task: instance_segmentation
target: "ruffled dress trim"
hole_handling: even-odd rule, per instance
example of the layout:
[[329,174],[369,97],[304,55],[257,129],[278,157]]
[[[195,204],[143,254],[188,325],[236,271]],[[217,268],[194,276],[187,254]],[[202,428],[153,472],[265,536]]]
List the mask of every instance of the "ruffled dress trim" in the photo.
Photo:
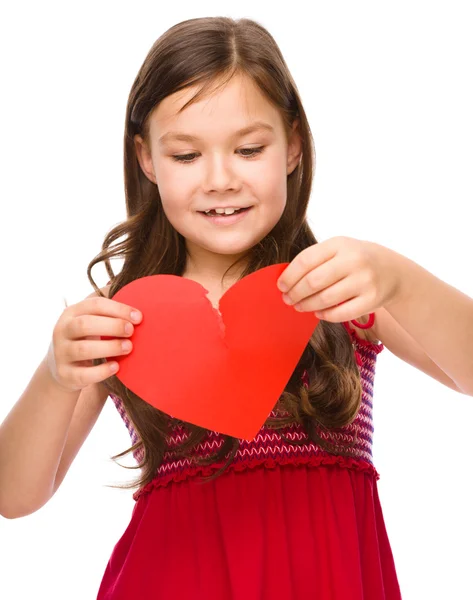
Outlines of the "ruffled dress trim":
[[[373,464],[363,460],[339,455],[323,455],[317,456],[314,455],[310,456],[302,456],[295,459],[292,457],[277,457],[279,459],[267,458],[250,462],[246,461],[242,462],[234,461],[225,469],[232,472],[242,472],[248,469],[262,468],[273,469],[282,466],[286,467],[303,465],[312,467],[327,466],[336,466],[365,473],[373,477],[377,481],[381,478]],[[174,472],[167,475],[157,477],[150,482],[145,486],[133,494],[133,499],[136,501],[142,496],[151,492],[156,489],[165,487],[172,482],[177,483],[197,476],[208,477],[214,474],[223,466],[224,461],[217,464],[205,465],[199,465],[190,468],[188,467],[181,472]]]

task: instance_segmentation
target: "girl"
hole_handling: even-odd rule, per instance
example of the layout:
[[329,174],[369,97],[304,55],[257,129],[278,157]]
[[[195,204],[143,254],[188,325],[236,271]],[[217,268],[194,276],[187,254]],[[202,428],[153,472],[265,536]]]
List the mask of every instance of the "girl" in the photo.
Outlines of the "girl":
[[[207,18],[189,20],[172,27],[153,45],[133,85],[128,102],[125,129],[125,182],[128,219],[107,235],[103,250],[88,266],[88,276],[97,293],[64,311],[55,326],[49,351],[26,390],[4,422],[0,432],[0,512],[12,518],[31,513],[47,502],[57,489],[110,394],[131,435],[132,447],[114,458],[133,452],[141,475],[132,486],[136,502],[130,522],[109,559],[98,593],[98,600],[123,600],[161,598],[244,599],[397,600],[401,595],[377,490],[378,474],[372,460],[372,403],[376,361],[385,344],[403,359],[458,392],[473,396],[473,377],[466,358],[472,354],[473,301],[406,258],[377,244],[339,236],[318,244],[305,220],[313,173],[313,141],[299,94],[275,41],[263,27],[249,19]],[[315,312],[321,320],[282,394],[254,441],[242,441],[177,420],[155,409],[125,387],[113,373],[119,365],[105,359],[132,351],[133,328],[140,326],[141,314],[111,298],[127,283],[144,276],[171,273],[203,284],[214,307],[231,284],[262,267],[290,262],[277,283],[285,301],[297,310]],[[104,260],[111,280],[99,291],[91,275],[92,266]],[[121,273],[114,275],[109,260],[120,255],[125,259]],[[127,239],[111,247],[124,234]]]

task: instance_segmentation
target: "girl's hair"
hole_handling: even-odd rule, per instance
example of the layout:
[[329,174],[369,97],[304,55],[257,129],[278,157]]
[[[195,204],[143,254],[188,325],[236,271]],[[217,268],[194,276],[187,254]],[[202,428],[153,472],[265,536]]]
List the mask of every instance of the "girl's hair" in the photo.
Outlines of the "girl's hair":
[[[124,169],[127,218],[106,235],[100,252],[88,265],[87,275],[96,292],[103,295],[91,276],[92,267],[103,260],[111,282],[109,297],[135,279],[156,274],[183,275],[187,259],[185,240],[172,226],[164,213],[158,187],[144,175],[135,154],[134,137],[137,133],[149,141],[149,115],[164,98],[188,87],[198,85],[198,91],[181,110],[223,86],[235,75],[249,76],[269,101],[279,109],[288,139],[295,119],[299,119],[299,130],[302,140],[301,162],[287,178],[287,203],[280,220],[268,235],[247,252],[247,264],[241,278],[263,267],[292,261],[299,252],[317,242],[305,218],[311,190],[315,157],[313,139],[298,91],[279,48],[267,30],[255,21],[245,18],[237,20],[225,17],[188,19],[171,27],[152,46],[132,86],[127,105],[124,138]],[[292,423],[300,423],[305,429],[310,439],[330,452],[350,454],[349,450],[326,441],[330,431],[348,425],[356,418],[361,402],[361,381],[350,338],[343,324],[320,321],[276,406],[284,418],[268,418],[266,426],[280,429]],[[169,434],[178,422],[132,393],[115,375],[103,382],[110,391],[121,398],[127,413],[139,436],[139,441],[130,448],[111,458],[116,459],[141,448],[144,457],[140,465],[124,468],[142,468],[138,481],[120,487],[129,488],[142,487],[153,479],[168,447]],[[193,454],[196,445],[202,441],[209,430],[185,423],[189,436],[176,453],[197,460]],[[225,435],[225,440],[220,450],[211,459],[216,461],[228,459],[217,475],[231,462],[239,446],[239,440]],[[116,275],[111,271],[110,258],[124,257],[123,269]],[[301,379],[305,369],[309,374],[309,387],[305,387]],[[122,235],[127,238],[112,246]],[[93,364],[99,364],[106,359],[97,359]]]

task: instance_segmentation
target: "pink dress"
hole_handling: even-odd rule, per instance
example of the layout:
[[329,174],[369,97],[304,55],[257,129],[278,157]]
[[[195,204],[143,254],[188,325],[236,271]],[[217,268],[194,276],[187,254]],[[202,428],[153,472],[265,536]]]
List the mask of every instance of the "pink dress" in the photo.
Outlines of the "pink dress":
[[[277,431],[263,427],[252,442],[241,441],[238,451],[228,470],[212,481],[203,483],[199,476],[213,473],[222,464],[196,468],[187,460],[177,460],[168,452],[153,481],[134,494],[135,504],[129,525],[115,546],[105,570],[97,600],[199,599],[214,600],[399,600],[401,595],[377,489],[378,474],[372,460],[373,422],[373,389],[377,356],[383,349],[383,345],[364,341],[345,323],[352,340],[360,370],[363,390],[360,411],[352,424],[337,430],[338,439],[352,440],[356,430],[358,438],[351,457],[334,456],[308,440],[300,426],[296,425]],[[222,435],[210,431],[198,449],[200,455],[206,455],[222,445]],[[111,396],[135,443],[137,437],[117,396]],[[186,432],[176,426],[171,439],[171,446],[179,443]],[[287,443],[280,435],[302,443],[296,446]]]

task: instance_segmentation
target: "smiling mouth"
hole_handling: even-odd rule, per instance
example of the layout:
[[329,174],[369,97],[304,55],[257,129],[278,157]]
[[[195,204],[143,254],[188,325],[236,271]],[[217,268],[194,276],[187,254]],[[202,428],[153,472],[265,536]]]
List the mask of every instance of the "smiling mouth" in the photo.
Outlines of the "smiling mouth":
[[231,214],[225,214],[217,213],[213,210],[208,212],[198,211],[207,222],[215,226],[222,226],[236,224],[241,221],[244,221],[246,214],[250,212],[253,207],[251,206],[245,208],[239,209]]
[[244,208],[240,208],[229,214],[222,213],[218,213],[213,209],[209,211],[198,211],[205,216],[218,217],[230,217],[247,211],[252,207],[246,207]]
[[250,211],[251,206],[248,206],[244,208],[238,208],[230,213],[216,212],[214,209],[205,211],[201,210],[199,211],[201,215],[204,215],[204,217],[221,217],[226,218],[233,217],[242,213]]

